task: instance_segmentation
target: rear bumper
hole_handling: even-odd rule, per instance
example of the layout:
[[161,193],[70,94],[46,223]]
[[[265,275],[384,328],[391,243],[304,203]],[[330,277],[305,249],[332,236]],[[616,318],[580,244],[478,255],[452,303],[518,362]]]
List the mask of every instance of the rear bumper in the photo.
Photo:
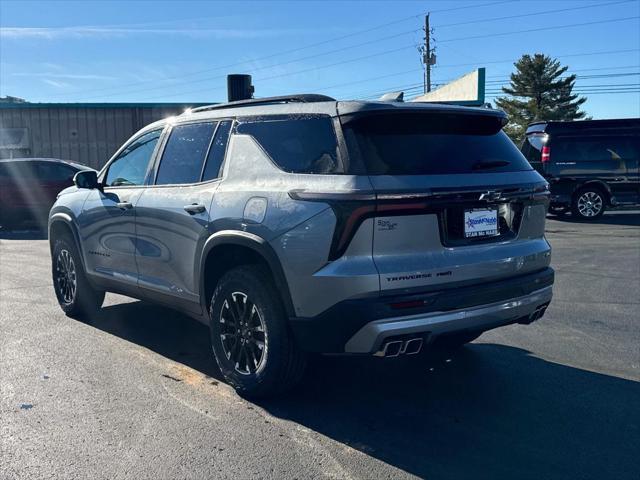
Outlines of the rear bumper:
[[516,322],[527,323],[536,319],[531,316],[541,307],[545,307],[551,301],[554,272],[550,267],[541,271],[503,280],[473,285],[458,285],[435,291],[389,296],[356,299],[343,301],[314,318],[290,318],[290,324],[299,346],[307,351],[327,353],[375,353],[386,339],[396,336],[419,335],[433,340],[439,335],[462,331],[482,331]]
[[423,337],[428,336],[430,340],[436,338],[440,335],[463,331],[485,331],[496,327],[518,322],[529,323],[538,319],[552,298],[552,287],[546,287],[533,293],[504,302],[499,302],[469,309],[464,309],[443,313],[424,314],[380,320],[368,323],[346,342],[345,353],[372,353],[378,351],[386,340],[391,337],[419,335]]

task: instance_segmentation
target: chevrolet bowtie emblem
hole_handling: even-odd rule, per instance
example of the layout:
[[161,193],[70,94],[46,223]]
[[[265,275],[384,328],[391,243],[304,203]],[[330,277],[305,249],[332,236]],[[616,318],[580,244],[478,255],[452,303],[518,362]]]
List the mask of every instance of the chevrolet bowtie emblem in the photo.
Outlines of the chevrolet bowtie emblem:
[[501,198],[502,194],[502,192],[496,191],[488,191],[486,192],[481,194],[479,198],[479,200],[490,201],[495,201]]

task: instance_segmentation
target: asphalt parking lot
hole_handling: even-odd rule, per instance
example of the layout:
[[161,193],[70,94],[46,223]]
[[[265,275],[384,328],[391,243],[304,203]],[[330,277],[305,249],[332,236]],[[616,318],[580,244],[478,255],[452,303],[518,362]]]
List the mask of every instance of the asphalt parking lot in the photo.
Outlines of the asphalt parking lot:
[[219,379],[204,326],[166,309],[110,294],[101,313],[85,323],[65,317],[58,306],[51,285],[47,241],[33,232],[0,235],[0,478],[275,478],[487,478],[549,478],[640,479],[640,211],[608,212],[596,225],[550,219],[547,226],[557,276],[554,299],[544,319],[530,326],[511,326],[489,332],[451,358],[435,358],[417,365],[398,359],[316,358],[301,389],[287,398],[256,403],[243,400]]

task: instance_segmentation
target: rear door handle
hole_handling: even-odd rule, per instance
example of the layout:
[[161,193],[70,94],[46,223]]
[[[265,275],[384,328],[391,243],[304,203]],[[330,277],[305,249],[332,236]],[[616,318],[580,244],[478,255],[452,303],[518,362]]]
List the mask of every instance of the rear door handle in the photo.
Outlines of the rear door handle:
[[119,208],[124,210],[131,209],[133,206],[131,202],[119,202],[115,205]]
[[195,203],[193,204],[187,205],[183,207],[185,211],[192,215],[198,213],[203,213],[206,209],[204,205]]

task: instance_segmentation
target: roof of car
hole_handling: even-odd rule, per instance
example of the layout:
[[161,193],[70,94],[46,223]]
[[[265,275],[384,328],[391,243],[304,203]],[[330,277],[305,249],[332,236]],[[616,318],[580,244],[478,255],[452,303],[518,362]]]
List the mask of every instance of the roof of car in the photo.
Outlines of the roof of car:
[[627,118],[625,119],[582,120],[572,121],[541,121],[530,124],[527,129],[527,134],[536,133],[574,133],[587,130],[591,131],[596,130],[603,130],[614,129],[618,130],[622,128],[633,129],[640,129],[640,118]]
[[184,113],[178,116],[158,121],[146,127],[145,130],[151,130],[160,127],[167,123],[178,123],[211,119],[265,116],[276,115],[310,115],[349,116],[360,115],[375,112],[401,113],[416,112],[445,112],[465,114],[476,114],[505,117],[504,111],[487,108],[461,106],[441,103],[370,101],[341,101],[317,94],[301,94],[287,96],[258,99],[201,107]]
[[4,159],[0,159],[0,163],[21,162],[36,162],[34,161],[43,162],[60,163],[78,169],[86,169],[90,167],[66,160],[59,159],[53,158],[45,158],[35,157],[33,158],[20,158]]

